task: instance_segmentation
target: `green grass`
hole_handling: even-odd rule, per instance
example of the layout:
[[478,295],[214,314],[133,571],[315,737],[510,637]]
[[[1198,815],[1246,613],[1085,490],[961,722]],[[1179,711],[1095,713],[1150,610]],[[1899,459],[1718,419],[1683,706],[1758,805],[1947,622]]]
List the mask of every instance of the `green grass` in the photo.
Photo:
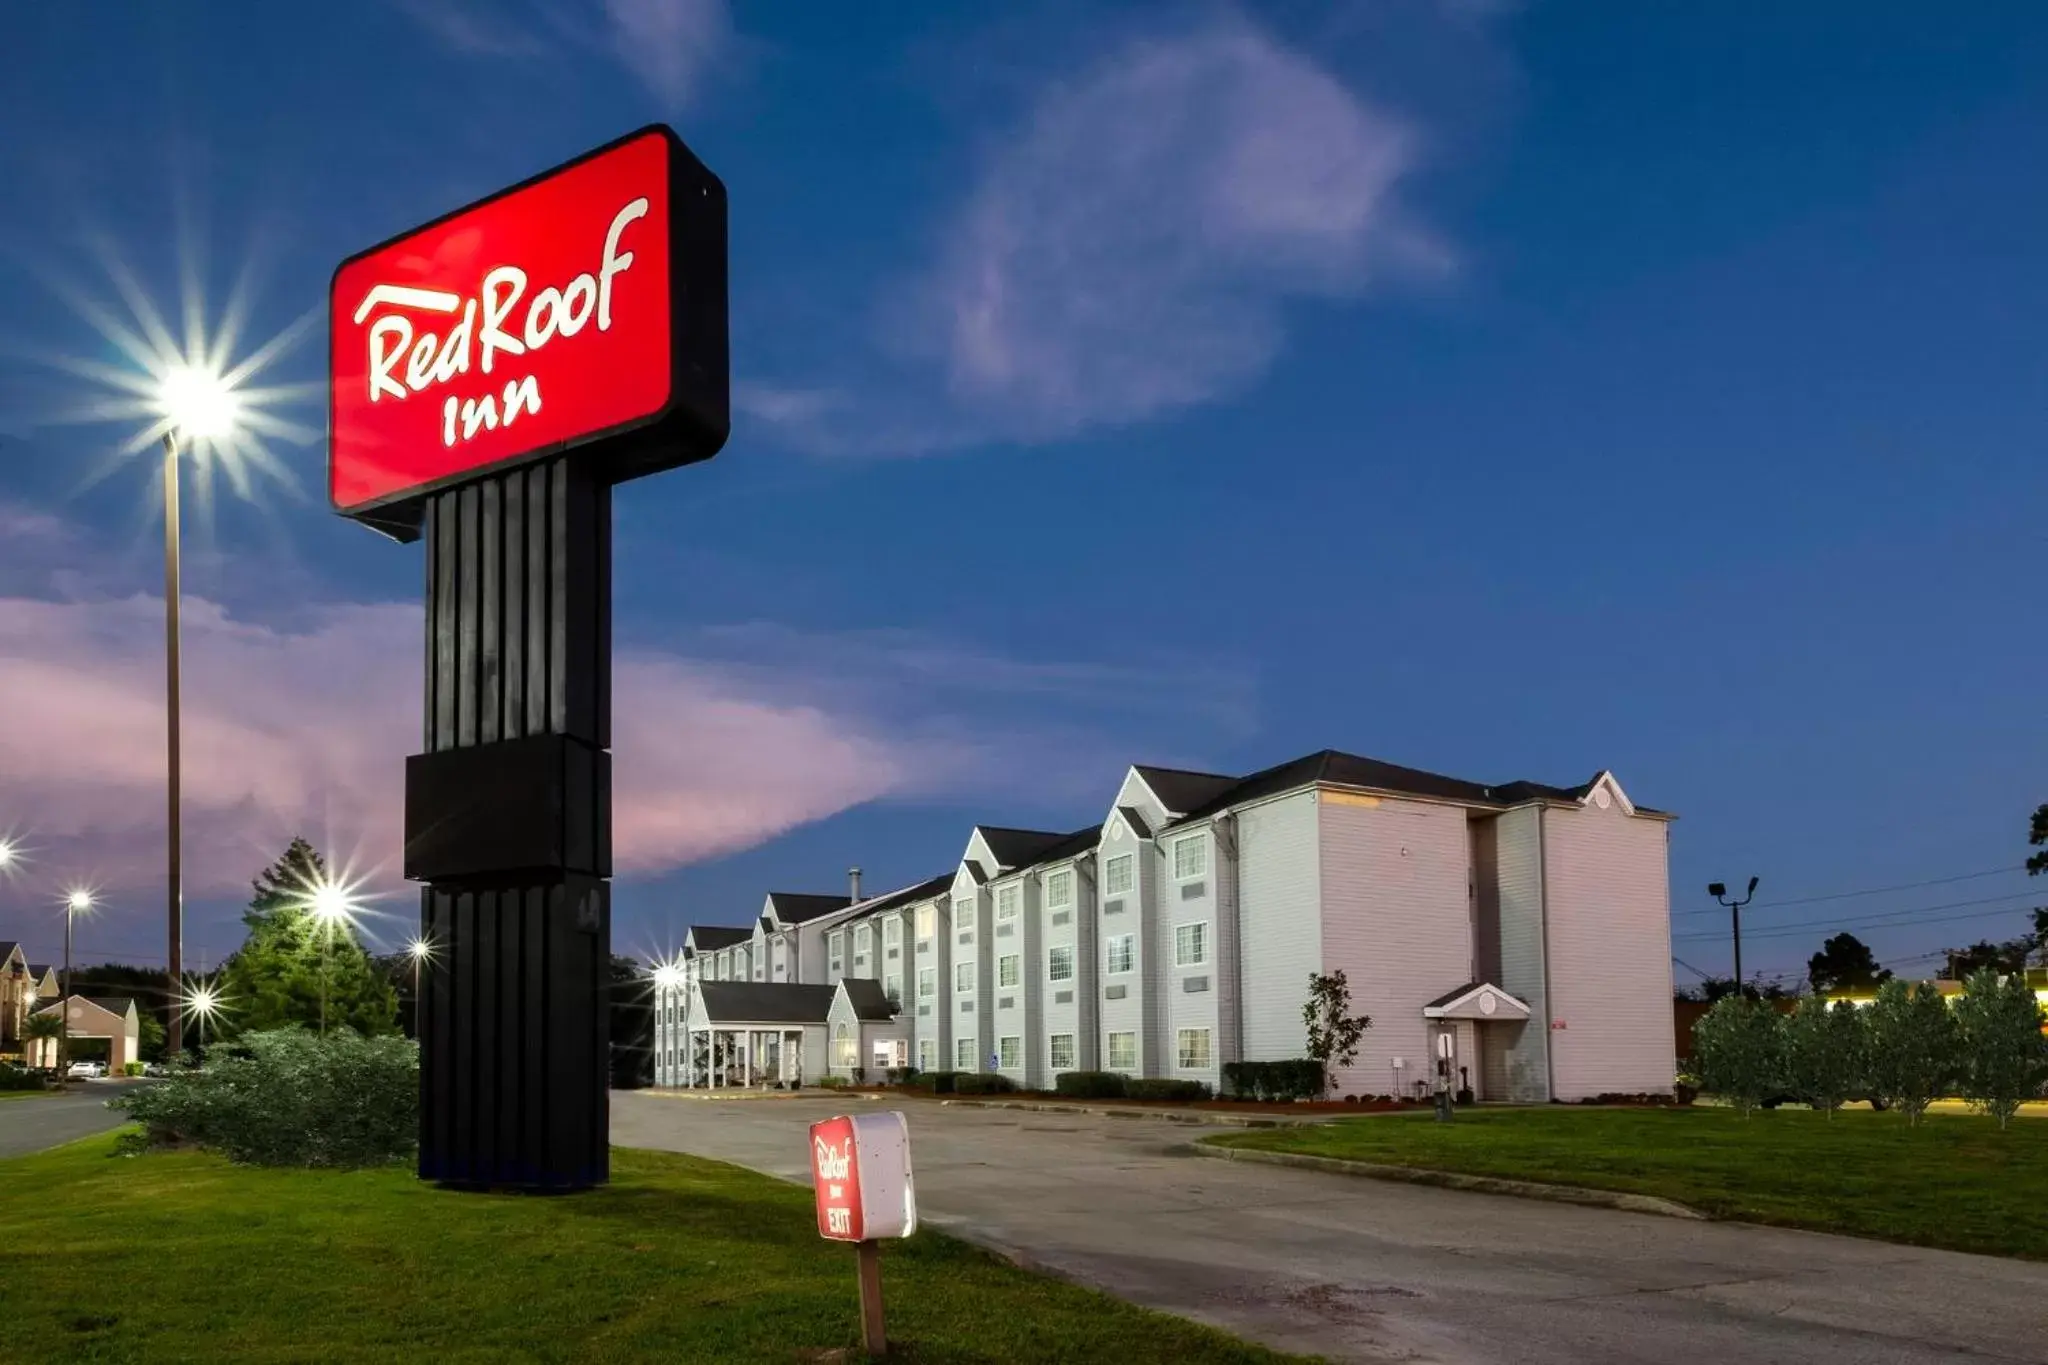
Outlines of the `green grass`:
[[1831,1119],[1806,1110],[1764,1111],[1747,1120],[1726,1109],[1629,1110],[1551,1108],[1461,1112],[1447,1125],[1426,1116],[1385,1116],[1209,1139],[1224,1145],[1650,1194],[1678,1201],[1712,1216],[1872,1237],[1918,1245],[2048,1260],[2048,1120],[2017,1121],[2004,1133],[1989,1118],[1933,1115],[1912,1129],[1896,1114],[1845,1112]]
[[[405,1167],[348,1172],[251,1169],[191,1152],[120,1157],[108,1136],[0,1164],[0,1283],[8,1287],[0,1361],[287,1362],[798,1361],[807,1350],[858,1345],[853,1249],[818,1238],[810,1191],[719,1163],[642,1151],[615,1151],[613,1184],[597,1192],[556,1198],[456,1194],[419,1183]],[[952,1239],[928,1232],[883,1248],[885,1299],[894,1358],[920,1362],[1096,1361],[1279,1362],[1286,1358],[1193,1324],[1021,1271]]]

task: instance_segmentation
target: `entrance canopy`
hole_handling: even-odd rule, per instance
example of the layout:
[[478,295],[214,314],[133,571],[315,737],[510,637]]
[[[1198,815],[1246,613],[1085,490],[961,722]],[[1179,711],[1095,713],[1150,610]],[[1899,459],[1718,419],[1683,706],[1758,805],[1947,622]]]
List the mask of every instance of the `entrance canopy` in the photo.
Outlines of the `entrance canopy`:
[[1486,982],[1472,982],[1462,986],[1426,1004],[1421,1013],[1429,1020],[1467,1020],[1479,1022],[1515,1022],[1527,1020],[1532,1012],[1527,1004],[1496,985]]

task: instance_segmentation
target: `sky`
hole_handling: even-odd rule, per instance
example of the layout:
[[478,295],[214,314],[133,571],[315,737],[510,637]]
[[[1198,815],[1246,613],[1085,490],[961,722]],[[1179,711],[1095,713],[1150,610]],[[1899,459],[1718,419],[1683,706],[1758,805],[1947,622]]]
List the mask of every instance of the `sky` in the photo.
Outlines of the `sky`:
[[65,886],[93,883],[103,908],[78,934],[83,959],[163,957],[162,576],[156,465],[105,386],[140,306],[181,336],[232,320],[279,400],[267,465],[187,491],[185,601],[188,962],[232,951],[248,879],[301,831],[366,880],[384,942],[403,942],[416,902],[397,875],[403,761],[419,742],[422,554],[333,516],[323,496],[324,289],[342,257],[652,121],[669,122],[729,188],[735,426],[717,459],[620,488],[616,497],[617,949],[666,952],[692,923],[745,923],[768,891],[899,886],[953,867],[974,822],[1067,830],[1100,821],[1131,762],[1245,773],[1327,746],[1473,779],[1573,783],[1610,768],[1637,801],[1670,811],[1676,976],[1728,970],[1726,920],[1702,887],[1763,878],[1745,922],[1745,968],[1795,975],[1826,933],[1847,926],[1908,973],[1933,950],[2023,928],[2027,814],[2048,795],[2040,568],[2048,507],[2048,252],[2048,10],[2029,5],[1504,3],[1076,4],[732,7],[718,0],[387,0],[348,6],[107,3],[17,13],[0,69],[0,823],[31,855],[0,891],[0,935],[54,953]]

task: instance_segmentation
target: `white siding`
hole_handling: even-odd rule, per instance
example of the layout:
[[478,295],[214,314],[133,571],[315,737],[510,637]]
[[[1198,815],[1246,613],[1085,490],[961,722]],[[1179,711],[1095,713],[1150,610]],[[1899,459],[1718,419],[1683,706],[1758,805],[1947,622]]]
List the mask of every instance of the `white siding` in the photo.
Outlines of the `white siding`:
[[1305,1037],[1301,1017],[1309,976],[1321,968],[1323,949],[1317,807],[1309,791],[1240,811],[1237,818],[1240,963],[1239,976],[1243,1015],[1243,1055],[1246,1060],[1271,1061],[1305,1056]]
[[1675,1074],[1670,947],[1667,825],[1661,820],[1626,814],[1617,801],[1604,811],[1596,805],[1544,811],[1544,836],[1552,1020],[1564,1026],[1551,1031],[1557,1100],[1570,1101],[1603,1093],[1669,1093]]
[[[1157,864],[1161,870],[1157,935],[1154,942],[1155,970],[1148,976],[1158,993],[1160,1029],[1159,1074],[1179,1079],[1200,1080],[1214,1086],[1220,1084],[1221,1032],[1218,1012],[1216,928],[1218,897],[1218,839],[1208,824],[1167,835],[1160,842],[1164,854]],[[1180,838],[1199,836],[1207,847],[1202,876],[1185,879],[1175,877],[1173,850]],[[1178,1066],[1177,1038],[1181,1029],[1204,1029],[1209,1035],[1209,1065],[1198,1069]],[[1181,925],[1202,924],[1205,937],[1204,961],[1198,966],[1180,967],[1176,958],[1176,938]]]
[[[1099,854],[1099,868],[1106,868],[1109,860],[1126,854],[1132,857],[1133,889],[1112,897],[1097,888],[1093,959],[1086,970],[1096,980],[1098,1002],[1096,1055],[1104,1069],[1108,1067],[1107,1034],[1124,1031],[1140,1035],[1135,1073],[1146,1074],[1144,960],[1146,889],[1157,879],[1150,841],[1142,840],[1118,817],[1107,823]],[[1107,969],[1107,953],[1111,940],[1128,934],[1134,938],[1133,971],[1112,976]],[[1121,998],[1111,998],[1111,993],[1121,990]]]
[[1507,1098],[1517,1102],[1544,1102],[1550,1099],[1548,1050],[1550,1015],[1545,980],[1541,810],[1531,807],[1506,812],[1494,822],[1500,940],[1500,986],[1530,1006],[1531,1019],[1521,1026],[1489,1025],[1506,1039],[1505,1073]]
[[1429,1037],[1422,1009],[1429,1001],[1467,982],[1471,963],[1468,836],[1465,810],[1456,807],[1328,792],[1320,805],[1323,970],[1346,972],[1354,1012],[1373,1018],[1353,1066],[1335,1072],[1332,1089],[1345,1093],[1412,1093],[1415,1080],[1429,1080]]
[[[992,1035],[981,1051],[987,1056],[997,1053],[996,1041],[1003,1037],[1016,1037],[1021,1043],[1017,1066],[998,1068],[1021,1087],[1040,1085],[1045,1046],[1040,1034],[1041,1012],[1039,994],[1044,964],[1036,960],[1041,952],[1039,879],[1025,874],[1010,877],[991,885],[988,962],[988,981],[991,992]],[[1015,919],[996,920],[993,906],[1006,888],[1013,888],[1018,909]],[[1002,957],[1018,957],[1016,985],[1006,987],[998,984],[997,963]]]
[[[952,957],[948,946],[952,943],[945,895],[924,904],[934,906],[934,928],[926,939],[916,935],[917,907],[912,907],[905,927],[911,965],[906,992],[916,997],[908,1007],[913,1021],[913,1062],[923,1041],[928,1040],[933,1043],[934,1069],[949,1069],[953,1034],[947,1013],[952,1001],[950,978]],[[917,993],[917,977],[923,969],[933,970],[933,995]]]

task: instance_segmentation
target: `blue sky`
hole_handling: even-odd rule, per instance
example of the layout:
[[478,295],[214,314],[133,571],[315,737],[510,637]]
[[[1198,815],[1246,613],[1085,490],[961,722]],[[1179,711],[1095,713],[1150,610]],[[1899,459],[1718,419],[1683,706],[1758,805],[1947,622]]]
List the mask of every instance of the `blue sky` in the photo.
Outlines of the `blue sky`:
[[[1243,772],[1327,745],[1475,778],[1574,781],[1611,767],[1638,801],[1679,811],[1671,858],[1679,958],[1724,971],[1728,952],[1698,887],[1761,874],[1746,962],[1792,969],[1841,921],[1893,959],[2018,928],[2029,882],[2013,872],[1841,901],[1767,904],[2017,867],[2048,776],[2040,618],[2048,201],[2048,15],[2028,6],[1495,4],[937,6],[728,8],[714,0],[534,0],[526,5],[36,6],[0,60],[0,754],[0,823],[36,847],[34,866],[0,892],[0,933],[55,946],[54,887],[90,877],[108,903],[85,952],[160,953],[160,591],[149,461],[132,458],[83,488],[130,428],[66,422],[94,390],[53,357],[119,362],[77,300],[123,309],[122,277],[177,316],[182,261],[214,318],[245,274],[251,344],[319,311],[327,274],[345,254],[651,120],[670,121],[730,188],[737,420],[724,455],[619,493],[620,948],[671,945],[689,923],[743,921],[765,890],[907,883],[948,867],[974,821],[1069,828],[1098,819],[1131,760]],[[419,558],[325,512],[318,443],[273,442],[283,474],[195,511],[187,573],[194,955],[233,948],[238,886],[297,828],[381,874],[395,939],[407,902],[392,874],[400,760],[416,738]],[[318,328],[264,379],[317,386]]]

